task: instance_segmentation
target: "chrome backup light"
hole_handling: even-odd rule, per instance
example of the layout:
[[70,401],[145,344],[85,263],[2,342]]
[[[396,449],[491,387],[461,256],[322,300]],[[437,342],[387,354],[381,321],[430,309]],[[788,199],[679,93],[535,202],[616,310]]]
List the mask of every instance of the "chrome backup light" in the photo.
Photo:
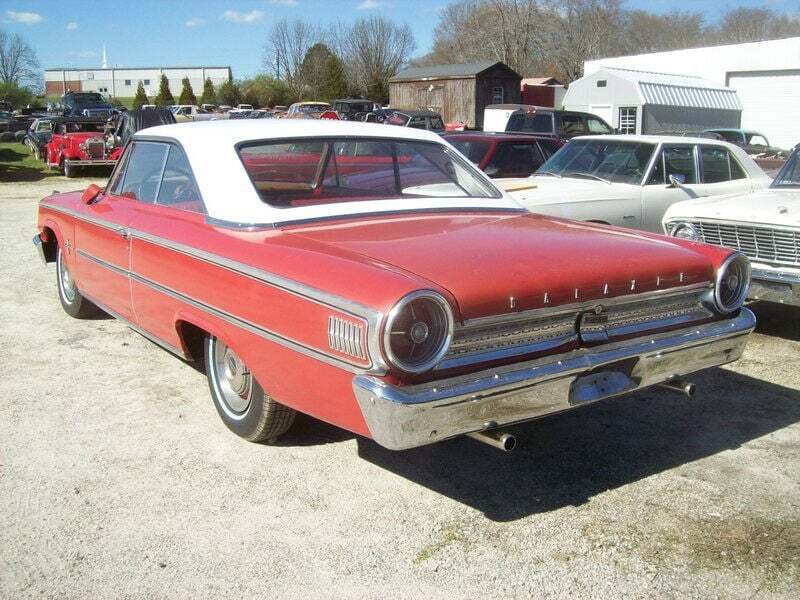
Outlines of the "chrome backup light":
[[383,347],[386,358],[393,365],[406,373],[420,373],[430,370],[442,359],[447,352],[453,337],[454,321],[449,303],[438,293],[428,290],[419,290],[406,295],[392,308],[387,317],[383,332]]
[[732,253],[717,270],[715,281],[714,296],[714,303],[718,311],[725,313],[730,313],[738,309],[744,304],[749,291],[751,279],[751,268],[749,260],[743,255],[739,253]]
[[681,222],[673,224],[670,235],[677,238],[695,241],[700,241],[701,237],[695,226],[689,223]]

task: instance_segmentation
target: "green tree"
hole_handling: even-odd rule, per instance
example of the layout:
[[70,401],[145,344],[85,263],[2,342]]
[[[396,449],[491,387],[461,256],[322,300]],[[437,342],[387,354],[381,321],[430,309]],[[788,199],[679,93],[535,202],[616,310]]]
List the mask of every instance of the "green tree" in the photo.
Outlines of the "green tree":
[[163,73],[160,80],[159,91],[154,100],[154,104],[158,106],[166,106],[175,104],[174,98],[169,88],[169,80]]
[[286,82],[263,74],[261,74],[251,79],[240,82],[239,86],[241,89],[246,102],[263,107],[269,106],[290,104],[293,100]]
[[336,99],[345,97],[348,92],[348,87],[347,76],[344,65],[336,54],[331,54],[326,61],[319,92],[320,99],[328,101],[332,101]]
[[241,92],[236,84],[230,80],[220,84],[217,94],[218,99],[221,104],[232,106],[235,106],[241,102]]
[[206,78],[204,85],[202,94],[200,100],[200,104],[217,104],[217,98],[215,90],[212,82],[210,78]]
[[16,108],[20,107],[24,107],[35,102],[34,95],[28,88],[13,82],[7,82],[5,83],[0,83],[0,100],[8,102]]
[[142,81],[139,81],[133,103],[133,109],[140,109],[142,105],[148,104],[150,103],[145,91]]
[[316,43],[307,50],[296,76],[298,80],[297,86],[304,98],[315,100],[321,99],[321,89],[326,70],[328,60],[333,54],[326,44],[322,43]]
[[184,77],[182,81],[182,88],[179,100],[179,104],[186,105],[197,105],[197,100],[188,77]]

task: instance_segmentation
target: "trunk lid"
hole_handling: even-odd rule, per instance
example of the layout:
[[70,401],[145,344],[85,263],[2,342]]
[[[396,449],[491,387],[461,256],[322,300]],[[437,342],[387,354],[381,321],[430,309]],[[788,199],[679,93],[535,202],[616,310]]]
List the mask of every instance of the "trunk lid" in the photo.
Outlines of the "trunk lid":
[[457,302],[462,319],[467,319],[682,286],[712,280],[712,263],[701,254],[680,246],[661,236],[531,214],[464,213],[430,214],[413,213],[285,228],[286,233],[322,243],[426,280],[450,292]]

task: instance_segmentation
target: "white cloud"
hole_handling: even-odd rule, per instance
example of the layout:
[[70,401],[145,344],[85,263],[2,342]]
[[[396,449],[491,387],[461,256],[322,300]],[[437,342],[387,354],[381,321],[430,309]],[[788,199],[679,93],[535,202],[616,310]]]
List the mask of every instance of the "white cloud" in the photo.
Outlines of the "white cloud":
[[298,0],[270,0],[270,3],[276,5],[292,6],[296,6],[298,4]]
[[376,0],[363,0],[355,7],[359,10],[370,10],[379,8],[381,4]]
[[66,24],[66,29],[69,30],[77,30],[78,28],[78,23],[74,22],[70,22]]
[[44,21],[44,17],[37,13],[33,12],[28,12],[6,11],[6,16],[12,21],[27,24],[35,24]]
[[205,24],[206,23],[205,19],[200,18],[196,17],[193,17],[185,22],[185,26],[189,28],[191,28],[201,26]]
[[223,13],[222,18],[227,21],[239,23],[252,23],[261,19],[264,17],[264,12],[257,10],[253,10],[249,12],[245,13],[232,10],[228,10]]

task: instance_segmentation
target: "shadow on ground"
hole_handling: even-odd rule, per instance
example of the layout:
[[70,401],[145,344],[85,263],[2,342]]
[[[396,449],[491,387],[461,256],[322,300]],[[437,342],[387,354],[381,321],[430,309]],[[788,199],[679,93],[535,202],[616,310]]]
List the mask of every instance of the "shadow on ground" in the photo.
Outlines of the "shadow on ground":
[[361,457],[400,476],[480,511],[494,521],[511,521],[533,514],[585,503],[597,494],[735,447],[800,421],[800,392],[732,372],[713,369],[693,378],[698,386],[697,399],[690,401],[668,391],[651,390],[631,396],[601,402],[507,429],[517,435],[519,446],[512,454],[505,454],[466,437],[403,452],[388,451],[368,439],[358,438],[358,450]]
[[763,334],[782,338],[787,340],[800,341],[800,307],[764,302],[755,302],[748,307],[755,313],[757,320],[757,326],[756,331]]
[[[0,147],[0,182],[31,182],[38,181],[48,178],[55,178],[70,181],[62,178],[60,171],[50,168],[44,163],[32,157],[27,150],[21,150],[11,147]],[[81,167],[76,170],[79,177],[102,178],[108,178],[111,169],[107,166],[99,166],[95,167]]]

